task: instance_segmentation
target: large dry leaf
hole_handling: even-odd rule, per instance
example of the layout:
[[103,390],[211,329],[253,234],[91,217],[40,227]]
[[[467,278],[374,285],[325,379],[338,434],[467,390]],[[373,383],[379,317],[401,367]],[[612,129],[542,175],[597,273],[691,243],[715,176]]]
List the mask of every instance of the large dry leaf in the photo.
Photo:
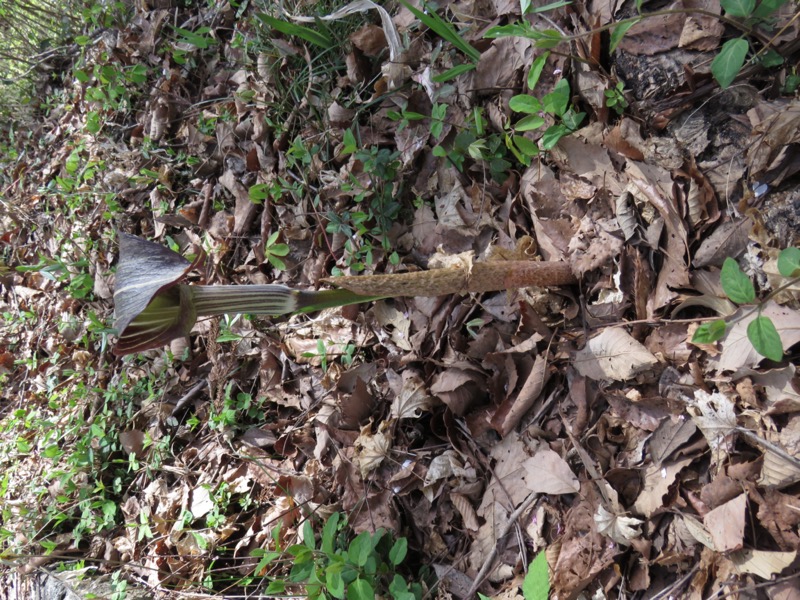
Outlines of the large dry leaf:
[[704,522],[713,541],[714,549],[719,552],[724,552],[742,549],[745,523],[745,511],[747,504],[747,494],[740,494],[735,498],[714,509],[705,515]]
[[643,478],[643,487],[632,508],[633,512],[649,517],[660,511],[665,510],[663,498],[675,481],[680,471],[692,462],[693,458],[685,458],[678,461],[658,466],[652,464],[646,468]]
[[593,380],[609,380],[624,381],[652,368],[659,363],[657,359],[641,344],[621,328],[607,328],[599,335],[591,339],[584,348],[576,353],[574,365],[580,374]]
[[753,574],[767,580],[780,573],[795,561],[797,555],[797,551],[785,552],[776,552],[747,549],[732,553],[729,557],[740,572]]
[[540,449],[534,456],[525,460],[523,465],[527,475],[524,481],[526,488],[533,492],[547,494],[566,494],[577,493],[580,489],[579,481],[572,470],[563,458],[550,449]]

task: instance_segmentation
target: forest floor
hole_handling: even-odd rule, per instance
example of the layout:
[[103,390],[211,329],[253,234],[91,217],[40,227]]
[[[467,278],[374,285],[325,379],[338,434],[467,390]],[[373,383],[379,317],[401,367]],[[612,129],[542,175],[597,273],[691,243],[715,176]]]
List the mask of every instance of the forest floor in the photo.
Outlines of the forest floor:
[[[186,3],[154,0],[126,13],[96,11],[83,35],[50,62],[34,104],[2,126],[0,264],[0,473],[2,559],[8,573],[83,569],[110,579],[115,599],[138,587],[158,598],[253,598],[291,595],[360,598],[646,598],[797,598],[800,537],[800,425],[798,255],[800,136],[798,16],[793,2],[683,2],[642,7],[651,16],[626,29],[637,8],[599,0],[527,10],[529,1],[443,1],[421,13],[402,3],[305,2]],[[274,283],[316,290],[324,277],[406,272],[512,259],[567,261],[577,285],[431,297],[402,297],[290,317],[234,315],[199,320],[190,336],[151,351],[116,357],[113,295],[119,231],[134,234],[192,258],[207,255],[188,279],[205,285]]]

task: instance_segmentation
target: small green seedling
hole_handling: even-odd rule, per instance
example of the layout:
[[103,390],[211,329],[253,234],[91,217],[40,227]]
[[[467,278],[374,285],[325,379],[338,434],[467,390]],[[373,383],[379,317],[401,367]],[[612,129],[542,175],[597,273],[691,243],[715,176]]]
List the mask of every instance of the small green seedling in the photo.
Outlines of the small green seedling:
[[[784,351],[780,336],[772,320],[768,317],[760,314],[763,306],[763,301],[756,308],[760,313],[747,327],[747,336],[756,351],[763,356],[777,362],[782,360]],[[748,276],[744,274],[736,261],[729,257],[724,261],[720,276],[721,284],[724,292],[731,301],[737,304],[750,304],[755,302],[756,296],[754,285]],[[726,333],[729,323],[723,318],[699,326],[692,339],[693,343],[713,343],[721,339]],[[778,269],[782,276],[795,279],[800,276],[800,248],[788,248],[781,252],[778,259]]]
[[280,234],[280,231],[276,231],[270,235],[265,245],[264,253],[267,261],[276,269],[280,271],[285,271],[287,267],[283,259],[285,257],[289,254],[290,248],[286,243],[278,243],[277,240]]

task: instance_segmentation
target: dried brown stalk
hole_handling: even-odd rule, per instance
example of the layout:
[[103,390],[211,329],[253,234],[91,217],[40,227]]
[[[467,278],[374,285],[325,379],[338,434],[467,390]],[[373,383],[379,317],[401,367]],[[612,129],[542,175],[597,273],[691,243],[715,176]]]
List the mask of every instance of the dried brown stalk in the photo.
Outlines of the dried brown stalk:
[[397,296],[436,296],[459,293],[500,291],[526,287],[544,287],[570,285],[577,282],[567,262],[539,262],[524,260],[515,260],[509,261],[497,260],[474,263],[468,266],[444,268],[408,273],[361,276],[342,276],[324,279],[325,282],[343,288],[360,295],[392,297]]

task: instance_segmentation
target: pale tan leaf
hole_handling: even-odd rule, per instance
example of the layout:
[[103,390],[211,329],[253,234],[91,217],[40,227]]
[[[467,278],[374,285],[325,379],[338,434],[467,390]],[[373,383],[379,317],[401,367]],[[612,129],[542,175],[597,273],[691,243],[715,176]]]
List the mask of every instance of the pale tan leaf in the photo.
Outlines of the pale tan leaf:
[[703,523],[690,515],[683,515],[683,522],[687,529],[694,538],[709,549],[714,550],[715,548],[711,535]]
[[525,461],[523,466],[527,474],[525,484],[529,491],[538,493],[551,494],[566,494],[577,493],[580,489],[580,484],[574,473],[564,459],[550,449],[540,449],[535,456]]
[[789,486],[800,480],[800,468],[795,461],[790,460],[785,456],[776,451],[771,450],[767,447],[764,452],[764,459],[758,483],[765,486],[777,488],[781,488]]
[[645,347],[621,328],[607,328],[599,335],[591,339],[584,348],[576,353],[574,365],[580,374],[591,379],[624,381],[655,366],[659,362]]
[[477,532],[480,526],[475,510],[467,497],[461,494],[452,493],[450,497],[453,504],[461,515],[465,528],[472,532]]
[[647,467],[643,475],[643,487],[632,508],[633,511],[646,517],[650,517],[658,511],[664,509],[663,497],[668,492],[670,487],[674,482],[680,471],[692,462],[693,458],[685,458],[678,461],[665,464],[661,466],[651,465]]
[[768,580],[777,575],[793,563],[797,555],[797,551],[785,552],[776,552],[747,549],[732,553],[729,558],[741,572],[753,574]]
[[747,494],[741,494],[736,497],[707,513],[704,518],[704,523],[713,541],[714,549],[719,552],[725,552],[742,548],[745,523],[745,511],[747,503]]
[[392,404],[391,412],[391,416],[397,419],[410,418],[419,418],[422,411],[429,411],[435,399],[430,393],[421,377],[415,372],[407,369],[403,371],[402,380],[402,388],[399,394],[397,394]]
[[384,429],[383,424],[380,429],[375,435],[371,433],[369,424],[363,428],[355,443],[356,453],[354,461],[358,466],[362,477],[366,478],[368,474],[379,466],[390,451],[392,444],[391,436],[389,431]]

